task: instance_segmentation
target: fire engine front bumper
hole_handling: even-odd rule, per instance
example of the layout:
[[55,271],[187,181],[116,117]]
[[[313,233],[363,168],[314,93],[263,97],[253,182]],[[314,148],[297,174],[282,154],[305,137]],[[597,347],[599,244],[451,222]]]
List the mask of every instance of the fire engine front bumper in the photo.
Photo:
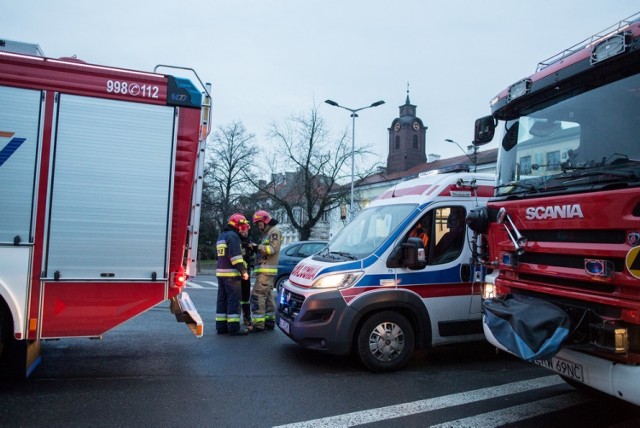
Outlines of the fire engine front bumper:
[[[634,404],[640,405],[640,366],[627,365],[600,358],[578,351],[563,348],[549,360],[536,360],[534,363],[553,371],[563,377],[586,385],[592,388]],[[485,337],[491,344],[504,351],[511,353],[494,336],[487,324],[483,322]]]
[[172,298],[170,304],[170,310],[175,315],[178,322],[184,322],[196,337],[203,337],[203,322],[195,306],[186,292],[183,292]]

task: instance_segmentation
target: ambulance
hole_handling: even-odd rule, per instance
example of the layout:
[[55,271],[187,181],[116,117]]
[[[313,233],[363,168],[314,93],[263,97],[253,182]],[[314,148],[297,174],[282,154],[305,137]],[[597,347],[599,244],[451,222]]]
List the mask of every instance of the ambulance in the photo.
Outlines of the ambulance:
[[414,349],[483,339],[481,316],[481,291],[482,269],[471,265],[472,253],[465,221],[466,213],[485,204],[493,192],[494,175],[470,173],[466,166],[449,173],[432,173],[399,183],[382,194],[355,218],[318,253],[303,260],[296,266],[278,297],[277,324],[286,335],[305,348],[337,355],[355,354],[370,371],[394,371],[403,367],[412,356]]

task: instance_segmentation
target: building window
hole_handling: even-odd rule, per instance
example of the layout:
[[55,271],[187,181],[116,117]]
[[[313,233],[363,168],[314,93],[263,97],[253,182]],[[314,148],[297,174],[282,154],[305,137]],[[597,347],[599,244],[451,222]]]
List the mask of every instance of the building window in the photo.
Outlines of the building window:
[[395,139],[395,148],[397,151],[400,147],[400,140],[399,136],[396,136]]
[[531,174],[532,169],[531,166],[531,156],[524,156],[520,158],[520,173],[523,174],[527,175]]
[[299,207],[293,207],[293,216],[295,220],[298,224],[302,224],[303,212],[301,208]]
[[554,151],[552,152],[548,152],[547,155],[547,170],[553,171],[555,170],[559,170],[560,168],[560,152],[558,151]]
[[419,136],[415,135],[413,137],[412,143],[413,141],[413,147],[414,149],[418,149],[418,137]]

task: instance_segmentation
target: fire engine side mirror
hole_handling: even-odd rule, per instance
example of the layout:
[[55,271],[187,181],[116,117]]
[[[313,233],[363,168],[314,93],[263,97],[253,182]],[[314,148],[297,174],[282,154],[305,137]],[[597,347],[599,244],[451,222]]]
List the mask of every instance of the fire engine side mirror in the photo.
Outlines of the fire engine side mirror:
[[480,146],[488,143],[492,141],[495,131],[496,126],[496,122],[493,116],[486,116],[481,118],[480,118],[475,121],[474,138],[473,144],[476,146]]

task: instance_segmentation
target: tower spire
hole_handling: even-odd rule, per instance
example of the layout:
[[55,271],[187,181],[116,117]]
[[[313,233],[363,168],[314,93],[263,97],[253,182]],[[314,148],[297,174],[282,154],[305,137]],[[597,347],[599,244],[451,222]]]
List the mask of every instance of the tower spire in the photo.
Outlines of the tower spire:
[[406,104],[410,104],[409,93],[409,82],[407,82],[407,89]]

